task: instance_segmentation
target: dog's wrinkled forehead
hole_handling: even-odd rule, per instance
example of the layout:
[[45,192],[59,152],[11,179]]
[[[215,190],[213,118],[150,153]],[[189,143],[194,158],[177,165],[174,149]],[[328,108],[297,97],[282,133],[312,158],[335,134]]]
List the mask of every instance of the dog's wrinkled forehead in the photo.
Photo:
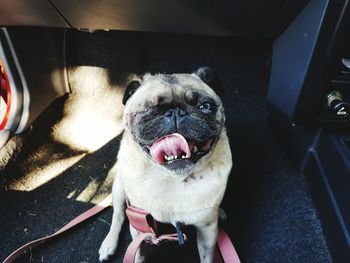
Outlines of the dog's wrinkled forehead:
[[212,89],[206,84],[195,74],[162,74],[154,75],[146,74],[141,81],[141,85],[135,92],[126,106],[129,112],[137,112],[156,105],[176,102],[176,100],[182,100],[190,101],[195,96],[201,95],[211,97],[218,105],[222,105],[220,99]]

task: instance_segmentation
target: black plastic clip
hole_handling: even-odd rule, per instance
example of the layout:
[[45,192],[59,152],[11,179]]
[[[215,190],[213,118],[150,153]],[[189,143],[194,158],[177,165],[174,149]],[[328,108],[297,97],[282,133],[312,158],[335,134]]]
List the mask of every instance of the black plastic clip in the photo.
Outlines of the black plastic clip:
[[175,222],[177,234],[179,245],[179,246],[183,246],[185,242],[184,241],[184,235],[181,229],[181,223],[179,222]]

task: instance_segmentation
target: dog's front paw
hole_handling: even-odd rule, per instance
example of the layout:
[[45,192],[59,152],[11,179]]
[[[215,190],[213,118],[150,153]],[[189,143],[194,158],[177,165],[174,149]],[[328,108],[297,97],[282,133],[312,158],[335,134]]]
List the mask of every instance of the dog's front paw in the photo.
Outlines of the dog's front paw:
[[118,240],[112,235],[108,234],[102,243],[100,248],[99,251],[99,261],[102,262],[107,260],[115,253],[117,246],[117,244]]

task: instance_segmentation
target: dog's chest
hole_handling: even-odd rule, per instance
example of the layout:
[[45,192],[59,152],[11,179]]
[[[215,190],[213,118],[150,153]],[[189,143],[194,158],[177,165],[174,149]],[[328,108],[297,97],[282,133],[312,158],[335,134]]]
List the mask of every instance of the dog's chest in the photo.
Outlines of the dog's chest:
[[173,223],[179,221],[188,224],[195,224],[208,218],[217,210],[225,189],[225,181],[213,174],[207,174],[201,177],[189,179],[187,182],[178,181],[173,178],[169,178],[156,175],[146,174],[141,177],[130,178],[125,186],[125,191],[128,198],[132,204],[149,212],[159,221]]

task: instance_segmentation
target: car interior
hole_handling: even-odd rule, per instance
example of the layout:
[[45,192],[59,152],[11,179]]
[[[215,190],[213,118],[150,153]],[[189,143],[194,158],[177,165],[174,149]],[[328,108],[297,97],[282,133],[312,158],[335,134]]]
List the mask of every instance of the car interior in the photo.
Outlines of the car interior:
[[[134,76],[150,73],[190,73],[203,66],[216,70],[223,84],[224,92],[220,94],[225,108],[226,126],[232,153],[233,166],[221,207],[228,217],[219,222],[229,235],[242,262],[350,262],[350,52],[350,1],[310,0],[190,1],[160,0],[138,1],[18,0],[0,1],[0,240],[0,258],[1,262],[17,248],[30,241],[51,234],[71,220],[96,204],[111,192],[113,178],[107,173],[115,162],[123,129],[122,123],[123,109],[122,99],[127,83]],[[110,227],[113,209],[110,208],[57,238],[27,251],[15,262],[98,262],[98,250]],[[149,262],[200,262],[194,239],[182,246],[165,244],[149,251]],[[116,254],[110,262],[121,262],[131,238],[128,225],[124,222]]]

